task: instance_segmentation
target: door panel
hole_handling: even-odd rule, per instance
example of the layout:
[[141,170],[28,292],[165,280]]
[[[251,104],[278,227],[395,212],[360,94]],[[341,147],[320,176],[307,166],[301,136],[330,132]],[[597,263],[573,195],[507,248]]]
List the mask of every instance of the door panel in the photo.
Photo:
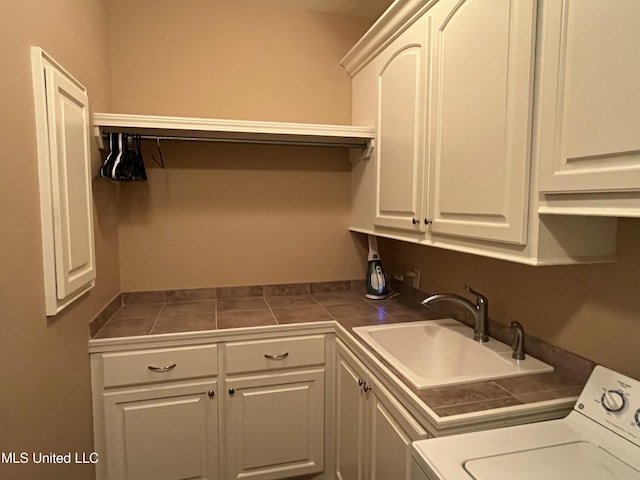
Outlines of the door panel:
[[528,201],[535,23],[535,0],[445,0],[435,5],[428,13],[433,22],[433,65],[431,81],[431,107],[429,161],[430,168],[429,197],[429,216],[432,233],[467,237],[520,244],[525,244]]
[[246,377],[228,378],[225,409],[226,425],[226,438],[228,478],[277,479],[320,472],[324,469],[324,368],[306,371]]
[[383,386],[380,382],[370,377],[368,382],[371,389],[368,394],[370,413],[369,445],[370,451],[368,480],[385,480],[391,478],[399,480],[410,480],[411,445],[413,441],[427,437],[427,433]]
[[51,164],[55,252],[57,299],[62,300],[88,284],[95,279],[91,181],[89,141],[88,99],[85,93],[65,76],[53,67],[47,66],[45,70],[46,79],[48,120],[49,127]]
[[366,398],[358,382],[367,379],[367,374],[363,367],[348,354],[345,348],[339,345],[337,360],[337,382],[336,389],[337,401],[336,410],[337,416],[336,475],[339,480],[363,480],[365,476],[365,469],[364,458],[366,439]]
[[637,132],[640,121],[640,57],[637,53],[640,37],[637,20],[640,16],[640,3],[635,0],[618,0],[614,2],[587,2],[554,0],[542,2],[541,76],[540,159],[540,190],[544,192],[590,192],[640,190],[640,137]]
[[218,478],[218,440],[217,400],[208,395],[209,390],[216,391],[216,381],[180,387],[164,387],[104,395],[107,456],[107,477],[125,480],[172,480],[193,479],[210,480]]
[[422,220],[424,205],[424,176],[425,108],[426,46],[427,36],[426,19],[422,18],[412,25],[387,47],[376,60],[378,101],[376,160],[376,225],[415,231],[425,231],[425,226]]

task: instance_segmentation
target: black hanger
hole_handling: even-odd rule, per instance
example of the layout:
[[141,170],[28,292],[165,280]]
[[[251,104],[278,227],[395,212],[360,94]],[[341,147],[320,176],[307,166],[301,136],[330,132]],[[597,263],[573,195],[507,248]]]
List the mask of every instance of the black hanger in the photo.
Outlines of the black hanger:
[[157,144],[157,149],[159,154],[160,160],[160,161],[157,160],[155,156],[152,155],[152,158],[157,165],[164,169],[165,165],[161,148],[160,142],[160,138],[156,136]]

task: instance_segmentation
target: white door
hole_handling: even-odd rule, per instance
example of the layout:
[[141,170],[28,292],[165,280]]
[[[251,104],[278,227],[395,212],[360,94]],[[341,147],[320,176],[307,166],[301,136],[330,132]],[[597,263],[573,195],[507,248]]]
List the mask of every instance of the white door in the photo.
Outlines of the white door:
[[272,480],[321,472],[324,468],[324,368],[304,371],[273,374],[250,377],[227,378],[225,397],[225,438],[227,479],[251,479]]
[[429,219],[432,223],[430,229],[433,234],[451,235],[519,244],[526,243],[532,104],[536,0],[442,0],[426,13],[432,21],[432,67],[430,80],[429,163]]
[[49,66],[45,68],[48,106],[52,185],[52,195],[54,199],[54,220],[57,296],[60,301],[90,283],[95,277],[90,159],[88,105],[88,99],[84,91],[53,67]]
[[336,390],[336,416],[337,420],[336,431],[336,476],[338,480],[365,480],[365,451],[367,447],[366,435],[367,411],[366,396],[363,391],[363,383],[367,378],[367,372],[362,365],[350,355],[346,348],[338,343]]
[[187,479],[218,480],[218,418],[216,381],[209,381],[174,387],[170,386],[138,389],[125,392],[104,394],[106,445],[106,452],[99,452],[101,462],[106,453],[108,479],[131,480],[180,480]]
[[388,46],[376,59],[378,107],[377,115],[376,174],[376,206],[375,225],[411,231],[425,232],[424,215],[424,192],[425,93],[427,24],[425,18],[420,18]]
[[426,438],[426,433],[382,386],[371,377],[368,382],[370,389],[368,393],[370,422],[368,438],[369,442],[368,480],[384,480],[388,479],[401,480],[411,480],[411,443],[420,438]]
[[95,285],[95,262],[93,224],[93,211],[88,99],[86,89],[39,47],[32,47],[31,52],[38,155],[45,297],[46,315],[55,315]]
[[540,117],[537,127],[540,132],[540,191],[547,192],[619,192],[640,190],[640,27],[640,3],[636,0],[594,1],[543,0],[541,4],[541,26]]

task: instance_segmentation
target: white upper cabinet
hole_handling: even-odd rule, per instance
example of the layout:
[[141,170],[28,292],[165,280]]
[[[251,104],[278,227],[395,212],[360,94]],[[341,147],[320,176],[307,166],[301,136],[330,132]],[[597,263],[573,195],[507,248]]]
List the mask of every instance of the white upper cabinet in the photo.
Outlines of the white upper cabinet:
[[[351,188],[351,230],[430,246],[533,265],[544,265],[610,261],[615,258],[616,219],[606,214],[572,210],[559,212],[548,197],[559,197],[574,203],[573,195],[540,195],[538,170],[548,161],[548,142],[571,137],[553,137],[565,127],[555,124],[557,100],[558,70],[559,40],[549,47],[551,41],[574,16],[573,6],[592,22],[583,21],[571,53],[572,76],[584,76],[576,65],[590,64],[589,74],[615,92],[618,80],[621,88],[631,90],[640,70],[634,48],[623,46],[627,53],[613,52],[614,62],[630,64],[616,66],[625,79],[602,73],[598,66],[623,36],[628,45],[639,44],[640,37],[626,17],[622,34],[612,19],[616,14],[597,10],[622,8],[622,1],[610,7],[602,2],[571,2],[568,15],[562,16],[569,3],[558,0],[405,0],[393,4],[341,61],[353,80],[352,114],[355,125],[377,124],[375,160],[353,162]],[[640,124],[640,89],[624,94],[632,98],[627,105],[620,97],[606,116],[594,123],[584,110],[601,93],[596,81],[580,77],[581,95],[571,100],[573,131],[572,144],[583,149],[596,143],[609,146],[590,150],[590,162],[603,162],[602,151],[628,152],[605,161],[628,162],[632,151],[640,151],[630,125]],[[601,14],[605,21],[608,48],[596,45],[602,60],[591,61],[590,51],[604,32],[596,20]],[[602,132],[609,121],[617,133],[596,138],[593,125],[602,125]],[[636,177],[627,181],[626,190],[639,185],[636,170],[625,170]],[[598,97],[594,112],[605,108],[611,101]],[[637,18],[637,8],[627,7],[627,17]],[[572,213],[562,217],[546,213]],[[422,204],[415,204],[422,194]]]
[[424,205],[424,147],[426,114],[425,110],[426,44],[427,39],[426,18],[421,18],[396,38],[375,60],[377,87],[377,112],[376,116],[377,140],[375,160],[377,167],[376,172],[375,225],[411,231],[424,231],[423,213]]
[[540,76],[540,191],[552,193],[574,192],[621,192],[640,191],[640,30],[637,23],[640,18],[640,4],[637,0],[593,1],[541,0]]
[[54,315],[95,285],[95,264],[93,230],[91,177],[88,99],[86,89],[38,47],[32,47],[32,67],[35,99],[39,170],[46,308],[46,315]]
[[429,157],[429,217],[432,234],[443,234],[522,244],[526,242],[530,155],[536,1],[532,0],[442,0],[426,13],[432,24],[432,65],[430,86]]

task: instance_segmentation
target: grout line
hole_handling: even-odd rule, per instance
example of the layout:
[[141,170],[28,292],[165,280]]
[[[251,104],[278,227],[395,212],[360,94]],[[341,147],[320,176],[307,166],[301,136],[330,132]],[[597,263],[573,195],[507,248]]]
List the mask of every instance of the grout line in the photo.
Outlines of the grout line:
[[280,325],[276,316],[272,309],[271,305],[270,305],[265,296],[262,297],[268,308],[273,318],[276,323],[276,325]]
[[516,397],[516,393],[515,395],[514,393],[509,391],[508,389],[497,383],[493,380],[489,381],[499,388],[507,393],[508,395]]
[[163,303],[162,306],[162,307],[158,313],[148,333],[149,334],[151,334],[157,323],[157,322],[165,308],[166,304],[167,303]]
[[340,323],[325,307],[326,306],[319,303],[318,304],[332,320],[337,322]]
[[218,310],[217,303],[218,305],[217,297],[214,301],[214,324],[215,330],[218,330]]

